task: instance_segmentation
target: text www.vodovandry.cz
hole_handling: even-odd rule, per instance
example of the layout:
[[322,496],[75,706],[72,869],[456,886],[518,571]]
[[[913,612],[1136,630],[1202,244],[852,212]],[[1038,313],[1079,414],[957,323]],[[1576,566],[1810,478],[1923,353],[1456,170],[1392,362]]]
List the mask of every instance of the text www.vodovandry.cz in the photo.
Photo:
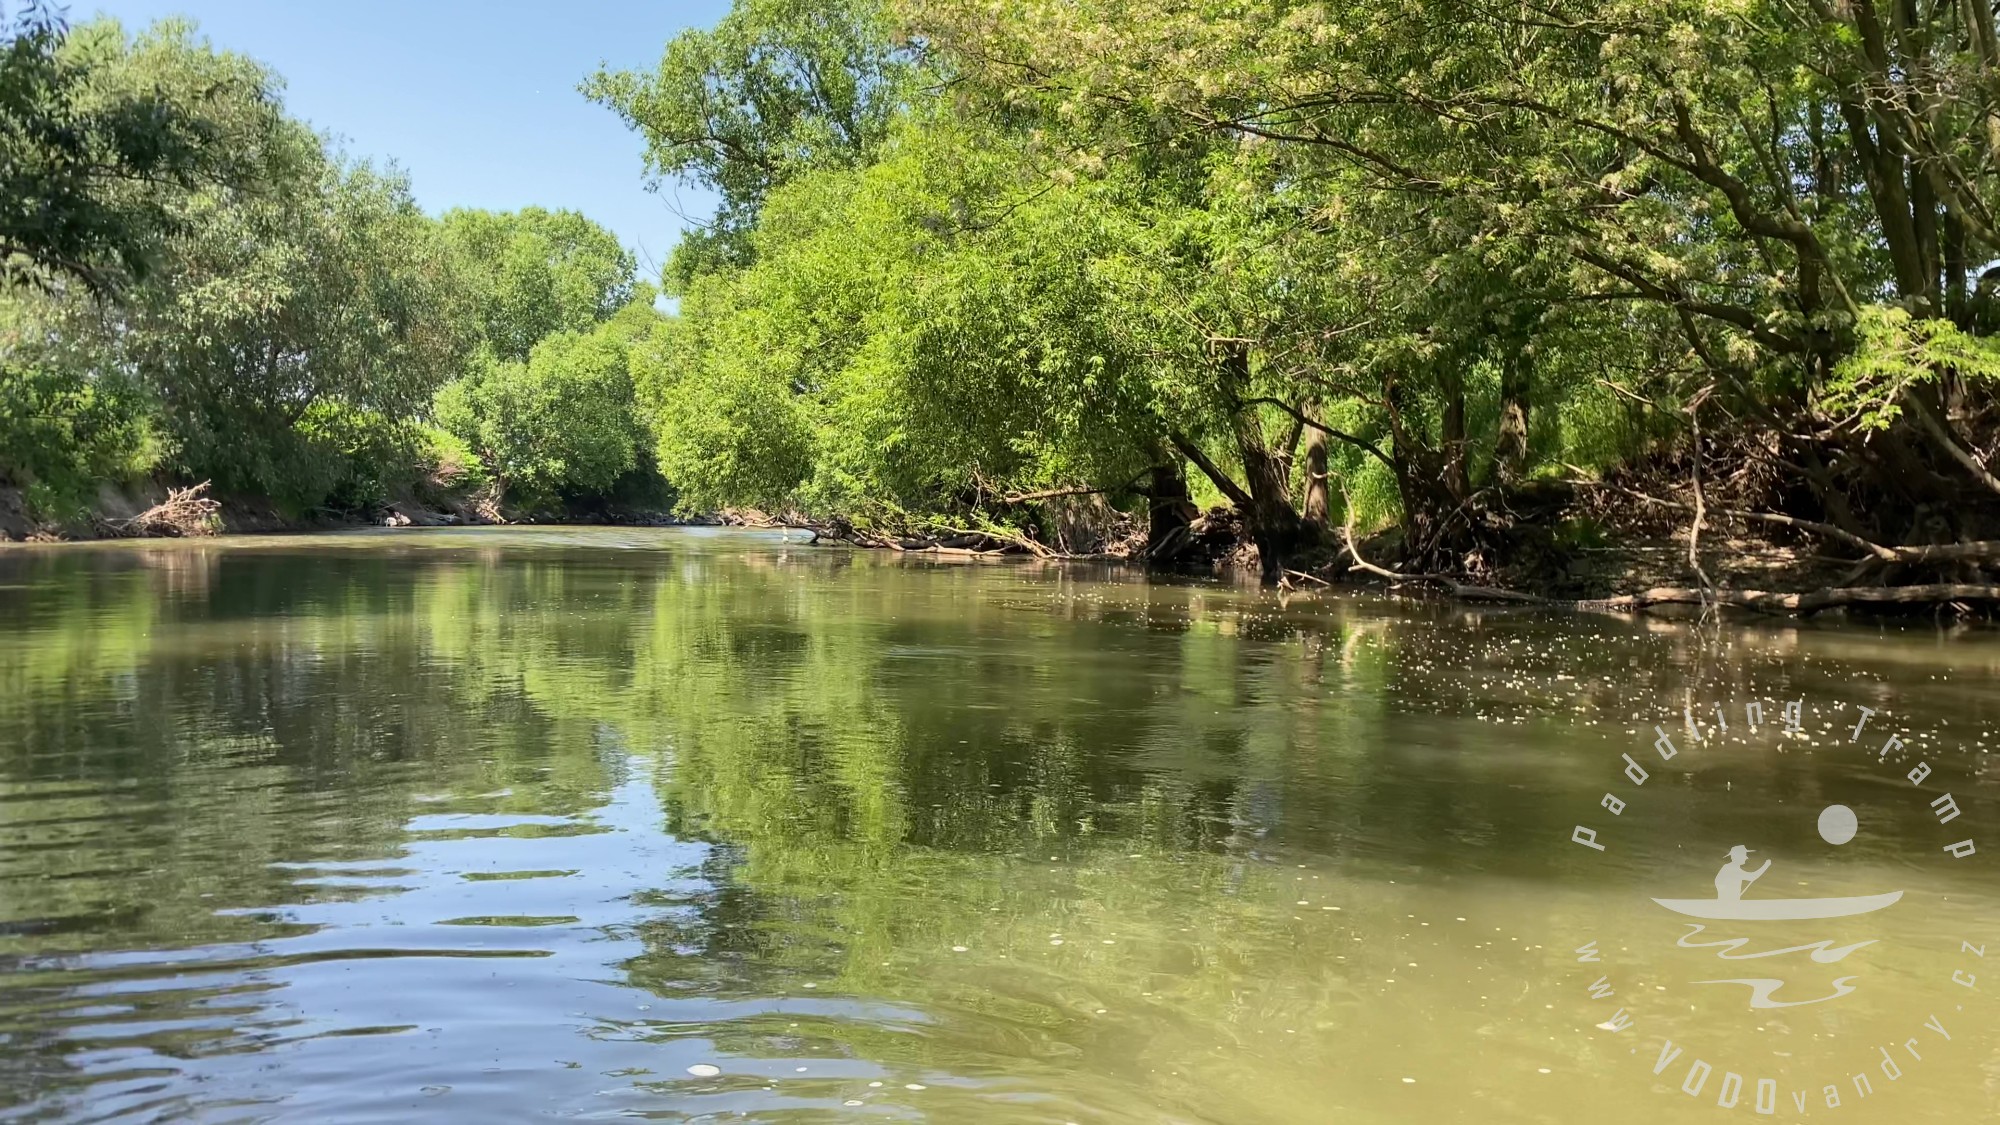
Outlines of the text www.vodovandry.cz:
[[[1782,1090],[1777,1078],[1757,1078],[1752,1086],[1742,1073],[1725,1069],[1713,1088],[1716,1065],[1698,1057],[1689,1062],[1679,1090],[1694,1099],[1712,1095],[1721,1109],[1747,1107],[1762,1115],[1775,1115],[1785,1101],[1802,1114],[1810,1108],[1836,1109],[1875,1095],[1877,1073],[1885,1084],[1899,1081],[1925,1060],[1923,1054],[1953,1040],[1945,1022],[1933,1014],[1904,1041],[1881,1047],[1862,1066],[1843,1071],[1842,1081]],[[1888,908],[1901,900],[1901,892],[1836,899],[1743,898],[1744,892],[1772,864],[1747,868],[1748,847],[1737,845],[1716,877],[1715,899],[1653,899],[1660,907],[1687,916],[1748,922],[1848,917]],[[1798,1007],[1835,1000],[1852,992],[1848,977],[1837,980],[1834,994],[1796,1002],[1776,1002],[1771,995],[1786,982],[1766,979],[1701,981],[1697,984],[1752,986],[1752,1008]],[[1622,817],[1652,775],[1639,760],[1629,753],[1621,754],[1626,791],[1605,793],[1598,806],[1613,817]],[[1920,759],[1902,775],[1943,826],[1959,819],[1962,811],[1951,792],[1933,798],[1921,788],[1935,771]],[[1820,835],[1831,845],[1845,844],[1855,836],[1856,817],[1845,805],[1831,805],[1820,814]],[[1963,939],[1959,952],[1966,967],[1953,969],[1951,984],[1974,991],[1979,977],[1971,969],[1985,954],[1985,945]],[[1754,954],[1757,958],[1812,950],[1815,962],[1830,963],[1873,941],[1829,951],[1830,941]],[[1683,711],[1688,739],[1699,743],[1728,732],[1728,713],[1717,705],[1713,732],[1705,736],[1690,707]],[[1875,761],[1902,772],[1908,755],[1904,739],[1892,733],[1875,753]],[[1612,845],[1594,826],[1576,825],[1570,842],[1602,854]],[[1666,1038],[1651,1071],[1661,1076],[1686,1056],[1686,1048]],[[1786,734],[1801,734],[1805,727],[1804,699],[1783,704],[1781,721]],[[1606,974],[1587,986],[1592,1003],[1617,1006],[1617,984]],[[1671,762],[1681,751],[1663,726],[1654,726],[1651,750],[1663,762]],[[1621,1005],[1596,1028],[1618,1034],[1638,1026],[1638,1017]],[[1978,854],[1975,838],[1968,837],[1941,845],[1942,856],[1961,861]],[[1847,742],[1858,745],[1877,710],[1860,706]],[[1751,701],[1743,707],[1743,721],[1752,733],[1766,723],[1763,702]],[[1579,963],[1599,963],[1603,958],[1594,939],[1576,949]],[[1681,948],[1725,947],[1724,958],[1749,939],[1693,944],[1683,938]]]

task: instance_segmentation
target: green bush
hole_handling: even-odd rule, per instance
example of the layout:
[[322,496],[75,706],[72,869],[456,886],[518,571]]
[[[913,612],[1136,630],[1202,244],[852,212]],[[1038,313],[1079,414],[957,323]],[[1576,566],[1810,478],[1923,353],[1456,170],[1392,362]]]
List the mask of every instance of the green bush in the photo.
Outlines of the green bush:
[[36,325],[17,303],[0,312],[0,479],[22,486],[36,515],[50,519],[69,519],[87,509],[99,481],[126,483],[146,473],[161,461],[164,450],[153,401],[139,384],[119,371],[98,371],[75,355],[76,349],[55,343],[60,331]]
[[466,376],[441,388],[432,405],[437,423],[482,460],[486,471],[504,491],[531,502],[551,502],[571,496],[604,494],[637,465],[643,433],[637,422],[628,357],[629,345],[613,323],[589,333],[559,332],[540,341],[525,364],[488,357]]

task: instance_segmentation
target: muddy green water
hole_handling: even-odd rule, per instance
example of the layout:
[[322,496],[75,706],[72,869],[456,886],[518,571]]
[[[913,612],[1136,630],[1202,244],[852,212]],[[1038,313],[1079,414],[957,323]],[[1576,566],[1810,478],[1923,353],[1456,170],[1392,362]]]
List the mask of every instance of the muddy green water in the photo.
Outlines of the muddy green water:
[[[1957,1125],[2000,1118],[2000,766],[2000,643],[1992,634],[1854,625],[1727,627],[1298,597],[1110,572],[799,547],[771,534],[551,528],[0,549],[0,1119],[378,1121],[650,1118],[664,1121],[1094,1123],[1869,1121]],[[1742,898],[1827,900],[1903,891],[1895,905],[1859,917],[1788,922],[1696,921],[1652,899],[1715,899],[1717,870],[1737,843],[1773,864]],[[1855,812],[1855,839],[1831,844],[1816,825],[1836,804]],[[1784,730],[1786,700],[1804,700],[1799,731]]]

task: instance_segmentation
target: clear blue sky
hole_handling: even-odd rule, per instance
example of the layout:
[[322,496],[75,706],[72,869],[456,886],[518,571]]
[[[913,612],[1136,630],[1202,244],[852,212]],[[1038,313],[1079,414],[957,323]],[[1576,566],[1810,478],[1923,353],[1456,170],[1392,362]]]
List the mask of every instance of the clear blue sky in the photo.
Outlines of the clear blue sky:
[[726,12],[729,0],[559,0],[555,2],[415,0],[68,0],[73,23],[101,12],[136,29],[168,15],[187,16],[218,46],[254,57],[283,76],[288,110],[342,140],[347,152],[404,168],[420,203],[434,213],[456,206],[509,209],[530,205],[578,210],[612,229],[639,257],[643,274],[655,277],[684,224],[675,210],[704,219],[715,202],[703,193],[666,185],[656,195],[643,188],[640,139],[609,111],[586,101],[574,87],[602,61],[620,69],[654,69],[667,39],[688,26],[710,26]]

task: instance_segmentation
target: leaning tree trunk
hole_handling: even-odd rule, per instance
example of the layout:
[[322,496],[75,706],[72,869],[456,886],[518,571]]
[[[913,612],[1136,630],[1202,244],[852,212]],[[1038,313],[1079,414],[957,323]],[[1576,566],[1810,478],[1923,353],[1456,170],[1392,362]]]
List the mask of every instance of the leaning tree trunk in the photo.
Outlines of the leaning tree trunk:
[[1178,458],[1167,458],[1152,469],[1147,494],[1149,498],[1149,515],[1147,549],[1148,558],[1164,561],[1171,558],[1188,539],[1188,527],[1199,511],[1192,500],[1185,474]]
[[1498,439],[1494,454],[1494,478],[1505,485],[1519,480],[1527,461],[1530,421],[1530,396],[1532,388],[1532,359],[1518,341],[1509,341],[1508,353],[1501,357],[1501,410],[1498,428]]
[[1268,585],[1276,584],[1282,576],[1284,561],[1298,548],[1302,535],[1301,518],[1290,502],[1288,477],[1281,459],[1264,443],[1261,424],[1252,412],[1239,411],[1234,428],[1240,457],[1244,466],[1251,501],[1244,513],[1248,530],[1258,549],[1262,582]]
[[1304,530],[1298,513],[1291,503],[1289,481],[1289,458],[1270,446],[1255,407],[1240,402],[1250,377],[1250,351],[1244,343],[1229,343],[1222,354],[1223,387],[1232,409],[1231,429],[1246,479],[1248,503],[1239,503],[1249,533],[1258,550],[1262,583],[1275,586],[1282,577],[1285,560],[1300,546]]
[[1312,428],[1305,439],[1305,477],[1301,518],[1304,524],[1315,533],[1323,533],[1328,529],[1330,514],[1328,437],[1323,430]]

